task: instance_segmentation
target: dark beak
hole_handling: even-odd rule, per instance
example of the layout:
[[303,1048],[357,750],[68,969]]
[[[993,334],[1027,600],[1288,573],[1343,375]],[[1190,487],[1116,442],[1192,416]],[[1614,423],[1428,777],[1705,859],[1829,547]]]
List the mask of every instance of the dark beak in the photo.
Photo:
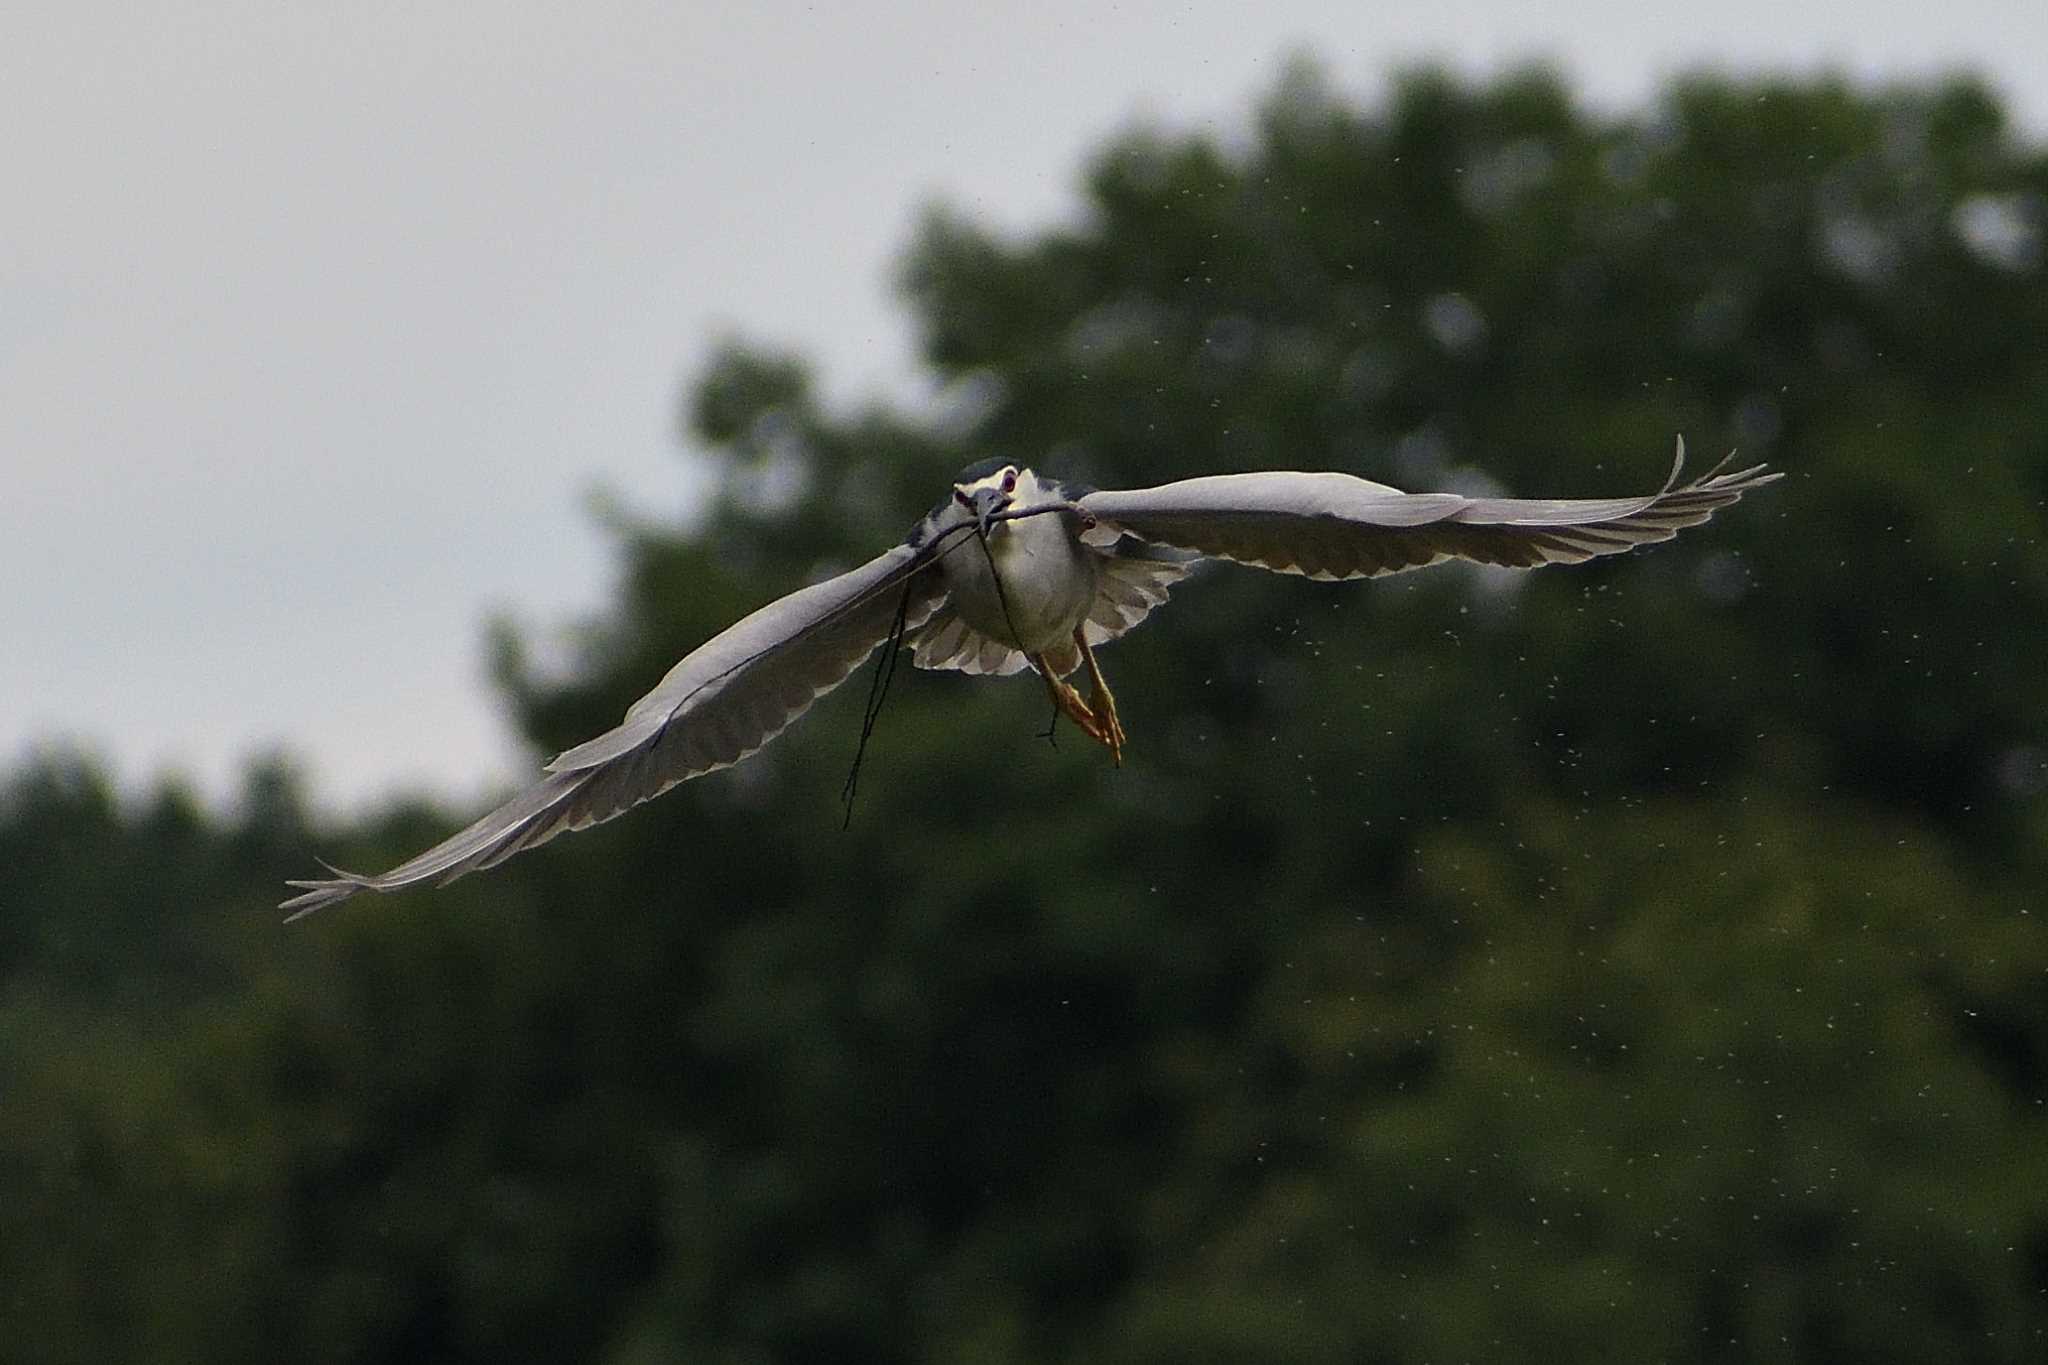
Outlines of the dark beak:
[[972,493],[970,509],[976,520],[979,532],[985,539],[993,515],[1007,508],[1012,500],[1011,496],[996,488],[983,488]]

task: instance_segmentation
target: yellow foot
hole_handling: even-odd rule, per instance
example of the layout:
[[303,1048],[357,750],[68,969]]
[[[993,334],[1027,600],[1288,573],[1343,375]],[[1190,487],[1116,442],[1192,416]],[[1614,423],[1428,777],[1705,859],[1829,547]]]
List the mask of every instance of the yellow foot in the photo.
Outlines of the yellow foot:
[[1091,679],[1091,693],[1087,706],[1098,725],[1095,737],[1109,748],[1115,765],[1121,767],[1121,755],[1126,735],[1119,718],[1114,697],[1110,690],[1081,628],[1076,628],[1073,637]]
[[1126,741],[1126,734],[1120,722],[1113,697],[1105,688],[1091,696],[1090,709],[1096,717],[1101,731],[1096,737],[1109,748],[1115,765],[1121,767],[1122,749]]
[[1087,736],[1111,749],[1113,758],[1120,767],[1123,733],[1112,711],[1106,719],[1083,700],[1075,688],[1055,676],[1051,669],[1041,657],[1034,660],[1046,682],[1049,694],[1058,711],[1066,716]]

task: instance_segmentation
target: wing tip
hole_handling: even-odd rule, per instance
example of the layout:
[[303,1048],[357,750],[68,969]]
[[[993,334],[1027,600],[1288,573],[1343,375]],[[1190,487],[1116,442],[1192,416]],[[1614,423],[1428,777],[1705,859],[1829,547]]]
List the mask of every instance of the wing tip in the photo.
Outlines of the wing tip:
[[375,878],[341,869],[321,859],[315,859],[334,877],[325,879],[287,879],[286,886],[300,889],[301,893],[280,902],[277,908],[289,912],[283,922],[291,923],[362,892],[383,890]]
[[351,897],[366,888],[347,882],[300,880],[291,880],[286,883],[290,887],[304,888],[301,893],[281,901],[276,908],[286,912],[283,922],[289,924]]
[[1679,481],[1686,458],[1685,437],[1681,433],[1676,436],[1674,461],[1664,486],[1654,497],[1654,502],[1678,495],[1698,493],[1727,493],[1732,500],[1751,490],[1779,481],[1785,477],[1784,471],[1772,470],[1766,461],[1737,470],[1729,470],[1740,448],[1732,448],[1706,472],[1682,485]]

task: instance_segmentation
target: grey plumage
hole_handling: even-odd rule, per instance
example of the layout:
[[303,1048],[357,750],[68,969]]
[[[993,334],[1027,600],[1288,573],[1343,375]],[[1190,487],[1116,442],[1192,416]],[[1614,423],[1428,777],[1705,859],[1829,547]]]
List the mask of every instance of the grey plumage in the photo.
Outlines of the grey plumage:
[[[683,781],[737,763],[766,744],[854,670],[889,634],[902,604],[907,627],[922,624],[943,599],[928,569],[933,555],[903,545],[894,548],[858,569],[793,593],[754,612],[685,657],[611,730],[554,758],[541,781],[440,844],[377,877],[331,869],[334,878],[291,882],[305,892],[282,903],[295,919],[365,890],[390,891],[428,881],[443,882],[486,868],[565,832],[599,823]],[[900,595],[906,581],[911,591],[906,605]]]
[[1759,466],[1724,474],[1726,461],[1693,483],[1678,485],[1684,454],[1682,439],[1665,489],[1646,497],[1587,500],[1474,499],[1451,493],[1413,494],[1341,473],[1270,472],[1196,478],[1142,490],[1091,492],[1078,500],[1082,510],[1145,540],[1267,569],[1327,580],[1384,575],[1455,559],[1516,568],[1575,562],[1665,540],[1779,476]]
[[[767,743],[849,675],[901,626],[917,666],[1006,675],[1036,664],[1056,679],[1079,667],[1084,650],[1134,628],[1203,555],[1320,579],[1375,576],[1457,559],[1515,567],[1576,562],[1668,538],[1779,476],[1758,466],[1678,484],[1684,443],[1661,491],[1635,498],[1550,501],[1408,493],[1350,475],[1285,471],[1200,477],[1140,490],[1085,491],[994,460],[970,468],[902,544],[847,573],[797,591],[756,611],[687,655],[613,729],[554,758],[540,781],[442,843],[378,876],[349,873],[288,883],[303,890],[282,905],[295,919],[364,891],[386,892],[488,868],[562,833],[599,823],[686,780],[737,763]],[[985,516],[987,548],[976,539]]]

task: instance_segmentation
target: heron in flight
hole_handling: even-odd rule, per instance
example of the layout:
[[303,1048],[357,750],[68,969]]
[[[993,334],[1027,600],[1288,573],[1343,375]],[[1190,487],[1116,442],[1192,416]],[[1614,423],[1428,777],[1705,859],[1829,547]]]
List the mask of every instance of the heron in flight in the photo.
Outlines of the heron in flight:
[[[1087,489],[996,458],[968,467],[903,542],[849,572],[798,590],[759,609],[689,653],[610,730],[555,757],[541,780],[448,839],[379,876],[349,873],[287,883],[302,892],[281,903],[296,918],[363,892],[388,892],[486,869],[556,836],[610,819],[688,779],[736,764],[768,743],[882,646],[908,648],[916,666],[981,674],[1038,673],[1056,710],[1120,764],[1126,735],[1095,650],[1140,623],[1200,558],[1214,558],[1322,580],[1372,577],[1458,560],[1517,568],[1581,561],[1668,539],[1779,476],[1761,465],[1678,483],[1685,451],[1681,437],[1670,478],[1654,495],[1604,499],[1532,500],[1408,492],[1342,473],[1281,471],[1205,476],[1129,491]],[[1087,696],[1066,679],[1084,673]]]

